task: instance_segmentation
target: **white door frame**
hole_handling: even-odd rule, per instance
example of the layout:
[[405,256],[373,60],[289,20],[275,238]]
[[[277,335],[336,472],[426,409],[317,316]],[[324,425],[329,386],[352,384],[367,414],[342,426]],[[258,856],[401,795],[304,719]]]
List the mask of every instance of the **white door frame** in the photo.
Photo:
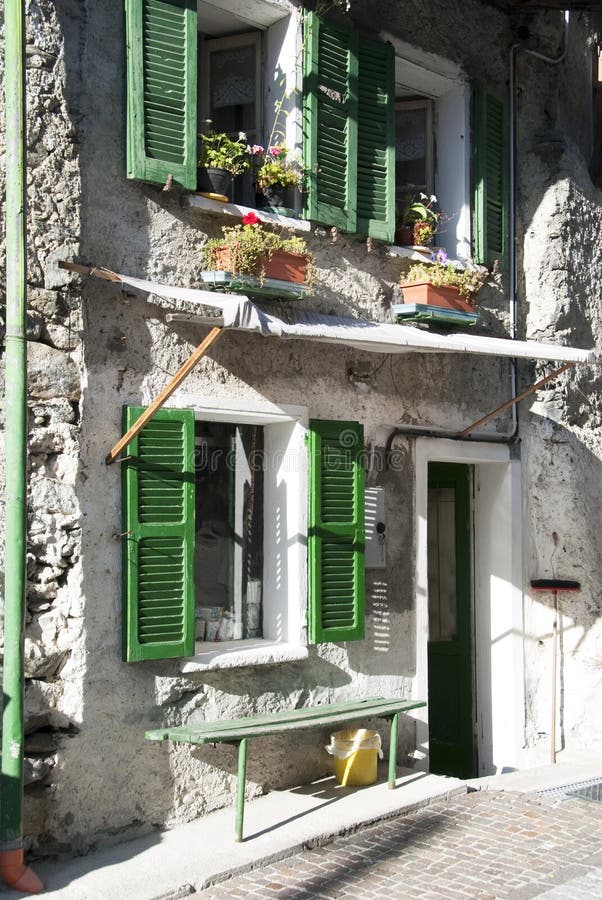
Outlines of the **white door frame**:
[[[416,663],[415,696],[419,700],[428,697],[428,675],[427,652],[428,629],[427,530],[428,462],[464,463],[474,466],[474,575],[475,619],[474,623],[477,726],[477,744],[480,775],[520,768],[524,738],[524,696],[521,466],[520,461],[511,459],[508,445],[424,438],[415,441],[416,484],[415,488],[416,582]],[[428,710],[417,710],[417,767],[428,769]]]

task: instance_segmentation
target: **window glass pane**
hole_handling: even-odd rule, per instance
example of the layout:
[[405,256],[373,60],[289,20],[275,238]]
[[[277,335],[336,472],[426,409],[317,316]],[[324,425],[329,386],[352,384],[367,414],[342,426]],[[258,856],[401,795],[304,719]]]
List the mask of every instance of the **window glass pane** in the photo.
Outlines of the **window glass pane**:
[[428,152],[428,139],[427,110],[423,107],[411,109],[396,109],[396,184],[398,198],[407,193],[412,194],[419,190],[426,192],[430,179],[430,174],[427,170]]
[[260,637],[262,633],[263,505],[263,428],[256,426],[239,426],[232,424],[197,422],[195,428],[196,450],[195,480],[196,490],[195,531],[195,560],[196,638],[208,642]]
[[455,639],[457,634],[456,560],[455,507],[455,490],[451,488],[429,488],[428,499],[428,582],[429,604],[429,641],[446,641]]
[[256,44],[214,51],[210,55],[210,115],[213,131],[232,133],[240,131],[254,131],[256,127]]

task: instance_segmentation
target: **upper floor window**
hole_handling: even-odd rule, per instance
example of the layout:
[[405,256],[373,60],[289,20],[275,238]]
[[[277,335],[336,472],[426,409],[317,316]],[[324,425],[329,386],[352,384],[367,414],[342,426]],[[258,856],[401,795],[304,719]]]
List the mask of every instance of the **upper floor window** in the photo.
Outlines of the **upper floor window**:
[[[128,63],[128,177],[163,183],[171,176],[176,183],[195,191],[197,182],[198,120],[210,118],[214,128],[235,135],[241,131],[265,144],[272,137],[294,151],[302,146],[306,172],[305,217],[343,230],[392,242],[400,200],[412,191],[435,192],[450,224],[439,240],[453,257],[473,256],[482,263],[504,256],[507,204],[504,106],[472,93],[461,71],[447,62],[434,72],[431,57],[422,57],[419,50],[407,54],[401,41],[385,42],[366,38],[346,21],[330,22],[309,11],[304,14],[302,30],[299,9],[273,0],[257,0],[246,8],[229,0],[216,5],[203,0],[126,0]],[[252,205],[252,185],[243,178],[236,187],[238,200]]]

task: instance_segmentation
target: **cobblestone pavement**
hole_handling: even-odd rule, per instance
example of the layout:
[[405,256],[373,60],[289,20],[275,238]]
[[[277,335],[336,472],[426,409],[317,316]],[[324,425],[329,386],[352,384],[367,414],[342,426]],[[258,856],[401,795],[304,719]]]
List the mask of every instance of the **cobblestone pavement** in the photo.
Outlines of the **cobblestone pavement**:
[[244,897],[301,900],[308,898],[397,898],[426,900],[462,898],[527,900],[535,896],[553,900],[581,900],[585,898],[602,898],[602,804],[581,800],[559,800],[518,793],[485,791],[466,794],[444,805],[432,805],[407,816],[384,821],[272,865],[246,873],[202,891],[203,900]]

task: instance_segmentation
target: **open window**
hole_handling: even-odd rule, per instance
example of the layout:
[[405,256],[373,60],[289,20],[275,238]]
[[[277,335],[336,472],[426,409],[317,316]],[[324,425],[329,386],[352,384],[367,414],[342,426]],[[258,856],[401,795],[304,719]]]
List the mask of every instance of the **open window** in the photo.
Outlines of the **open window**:
[[[299,122],[294,113],[297,102],[297,68],[300,50],[299,14],[292,5],[276,0],[255,0],[247,4],[226,0],[217,5],[206,0],[126,0],[127,92],[128,127],[127,132],[127,177],[165,184],[170,175],[174,182],[191,190],[196,190],[199,124],[211,118],[214,131],[222,130],[234,136],[243,130],[252,141],[266,142],[271,136],[285,142],[291,151],[300,148]],[[241,199],[250,200],[250,178],[236,186]],[[275,128],[276,103],[284,102]]]
[[[226,133],[235,139],[242,131],[250,144],[284,143],[291,150],[300,149],[300,135],[295,115],[297,79],[297,64],[299,60],[299,19],[292,7],[268,0],[256,0],[243,6],[239,3],[225,2],[218,7],[206,0],[198,0],[199,76],[199,119],[202,129],[209,123],[213,131]],[[255,201],[251,173],[247,172],[234,181],[232,201],[252,207]]]
[[439,209],[443,212],[443,225],[436,237],[437,245],[445,247],[450,257],[462,259],[471,256],[470,173],[470,89],[461,71],[442,60],[438,61],[404,45],[396,46],[395,67],[396,130],[396,193],[397,213],[399,217],[410,202],[421,194],[436,195]]

